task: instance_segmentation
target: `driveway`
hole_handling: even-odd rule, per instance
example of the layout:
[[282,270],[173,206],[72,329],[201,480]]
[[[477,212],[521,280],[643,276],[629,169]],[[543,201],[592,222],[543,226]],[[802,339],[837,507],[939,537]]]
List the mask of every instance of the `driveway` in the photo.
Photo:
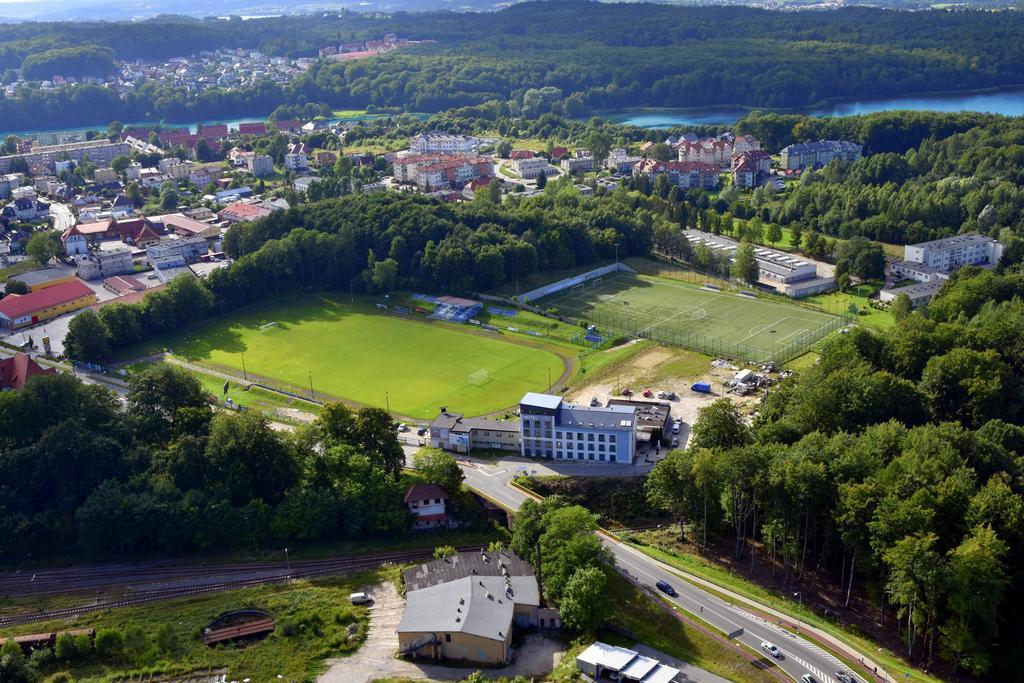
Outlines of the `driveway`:
[[[319,683],[364,683],[383,678],[404,678],[431,681],[458,681],[474,671],[472,667],[449,667],[423,662],[410,662],[394,658],[398,648],[397,628],[404,609],[404,600],[389,581],[368,589],[376,600],[370,610],[370,623],[368,636],[362,647],[350,657],[328,660],[328,668],[318,679]],[[522,645],[514,654],[514,663],[500,669],[481,669],[490,677],[538,676],[551,671],[561,658],[565,648],[561,643],[538,634],[529,634]]]

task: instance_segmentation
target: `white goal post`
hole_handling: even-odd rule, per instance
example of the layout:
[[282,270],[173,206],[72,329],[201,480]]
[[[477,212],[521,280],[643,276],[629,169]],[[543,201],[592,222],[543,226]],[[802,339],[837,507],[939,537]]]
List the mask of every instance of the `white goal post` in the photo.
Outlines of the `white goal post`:
[[470,385],[479,386],[485,384],[489,378],[489,372],[485,369],[481,369],[468,375],[468,382]]

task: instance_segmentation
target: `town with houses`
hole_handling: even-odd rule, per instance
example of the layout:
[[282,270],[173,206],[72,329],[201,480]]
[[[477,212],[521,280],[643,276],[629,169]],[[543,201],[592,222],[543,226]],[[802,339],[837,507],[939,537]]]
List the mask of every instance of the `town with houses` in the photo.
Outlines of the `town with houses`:
[[[267,122],[203,125],[196,128],[124,129],[117,137],[55,143],[50,135],[20,142],[18,153],[0,158],[0,259],[17,261],[33,231],[48,226],[59,236],[61,262],[53,284],[62,286],[42,297],[37,311],[30,303],[33,296],[21,295],[16,315],[0,316],[0,326],[11,330],[38,325],[47,318],[96,303],[79,287],[70,287],[64,272],[73,272],[104,300],[109,292],[134,298],[138,291],[161,286],[184,272],[199,277],[228,263],[220,242],[231,224],[257,220],[300,200],[345,156],[356,167],[374,169],[356,189],[363,192],[388,191],[420,192],[447,201],[466,201],[495,182],[504,195],[530,196],[542,192],[543,180],[569,176],[583,196],[597,189],[612,190],[626,177],[665,178],[674,187],[715,191],[729,185],[745,190],[772,183],[781,189],[794,174],[825,165],[834,159],[857,160],[862,148],[846,140],[818,141],[789,145],[773,157],[753,136],[727,134],[703,139],[691,134],[665,139],[672,158],[666,161],[649,157],[656,143],[613,149],[599,162],[587,149],[553,145],[548,153],[513,148],[504,159],[494,151],[499,140],[431,131],[412,136],[406,149],[379,156],[314,148],[305,140],[325,130],[345,139],[346,122],[279,120]],[[889,264],[893,283],[908,282],[881,292],[882,303],[906,293],[916,307],[927,302],[954,269],[964,264],[997,264],[1001,251],[996,240],[968,235],[906,248],[906,260]],[[762,283],[790,297],[798,298],[834,289],[833,267],[764,246],[755,251]],[[149,211],[126,195],[130,186],[155,197],[171,187],[180,200],[173,210]],[[684,236],[689,241],[731,256],[740,245],[734,238],[687,229]],[[253,150],[255,140],[282,133],[289,140],[280,158]],[[202,143],[224,151],[223,162],[199,162],[196,150]],[[362,48],[375,49],[400,44],[391,36]],[[50,288],[45,276],[41,274],[32,291]],[[90,177],[75,176],[78,166],[87,165]],[[337,54],[350,54],[355,45],[341,45]],[[209,54],[213,61],[240,54]],[[55,308],[54,294],[67,291]]]

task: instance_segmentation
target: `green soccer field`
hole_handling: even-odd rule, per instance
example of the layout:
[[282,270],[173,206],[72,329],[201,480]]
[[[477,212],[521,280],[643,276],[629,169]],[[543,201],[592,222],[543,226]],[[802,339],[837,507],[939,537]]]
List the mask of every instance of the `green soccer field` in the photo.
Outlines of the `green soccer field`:
[[547,346],[509,339],[450,323],[413,319],[378,311],[372,304],[353,303],[326,296],[311,295],[249,309],[160,341],[176,355],[241,374],[243,367],[251,379],[256,376],[308,395],[311,378],[315,395],[379,407],[389,406],[394,413],[419,420],[434,419],[440,406],[469,415],[480,415],[502,410],[517,403],[527,391],[546,391],[549,375],[555,383],[566,368],[562,357]]
[[773,360],[784,361],[842,325],[842,320],[836,316],[791,304],[743,295],[733,291],[715,291],[693,284],[631,273],[618,273],[541,299],[535,303],[543,309],[554,308],[561,314],[593,323],[602,335],[623,333],[676,345],[710,354],[754,361]]

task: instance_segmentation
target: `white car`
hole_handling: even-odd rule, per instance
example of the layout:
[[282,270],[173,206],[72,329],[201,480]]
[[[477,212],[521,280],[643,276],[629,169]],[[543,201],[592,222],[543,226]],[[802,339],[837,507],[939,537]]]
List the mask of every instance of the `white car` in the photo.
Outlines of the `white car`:
[[801,683],[820,683],[820,681],[813,675],[809,673],[805,673],[801,678]]
[[365,604],[371,603],[373,599],[371,595],[365,592],[356,592],[349,595],[350,603],[354,605]]
[[781,651],[773,644],[767,641],[763,641],[760,646],[763,651],[764,651],[774,658],[781,659],[782,655]]
[[408,425],[404,423],[400,423],[398,427],[398,431],[400,432],[404,432],[408,431]]

